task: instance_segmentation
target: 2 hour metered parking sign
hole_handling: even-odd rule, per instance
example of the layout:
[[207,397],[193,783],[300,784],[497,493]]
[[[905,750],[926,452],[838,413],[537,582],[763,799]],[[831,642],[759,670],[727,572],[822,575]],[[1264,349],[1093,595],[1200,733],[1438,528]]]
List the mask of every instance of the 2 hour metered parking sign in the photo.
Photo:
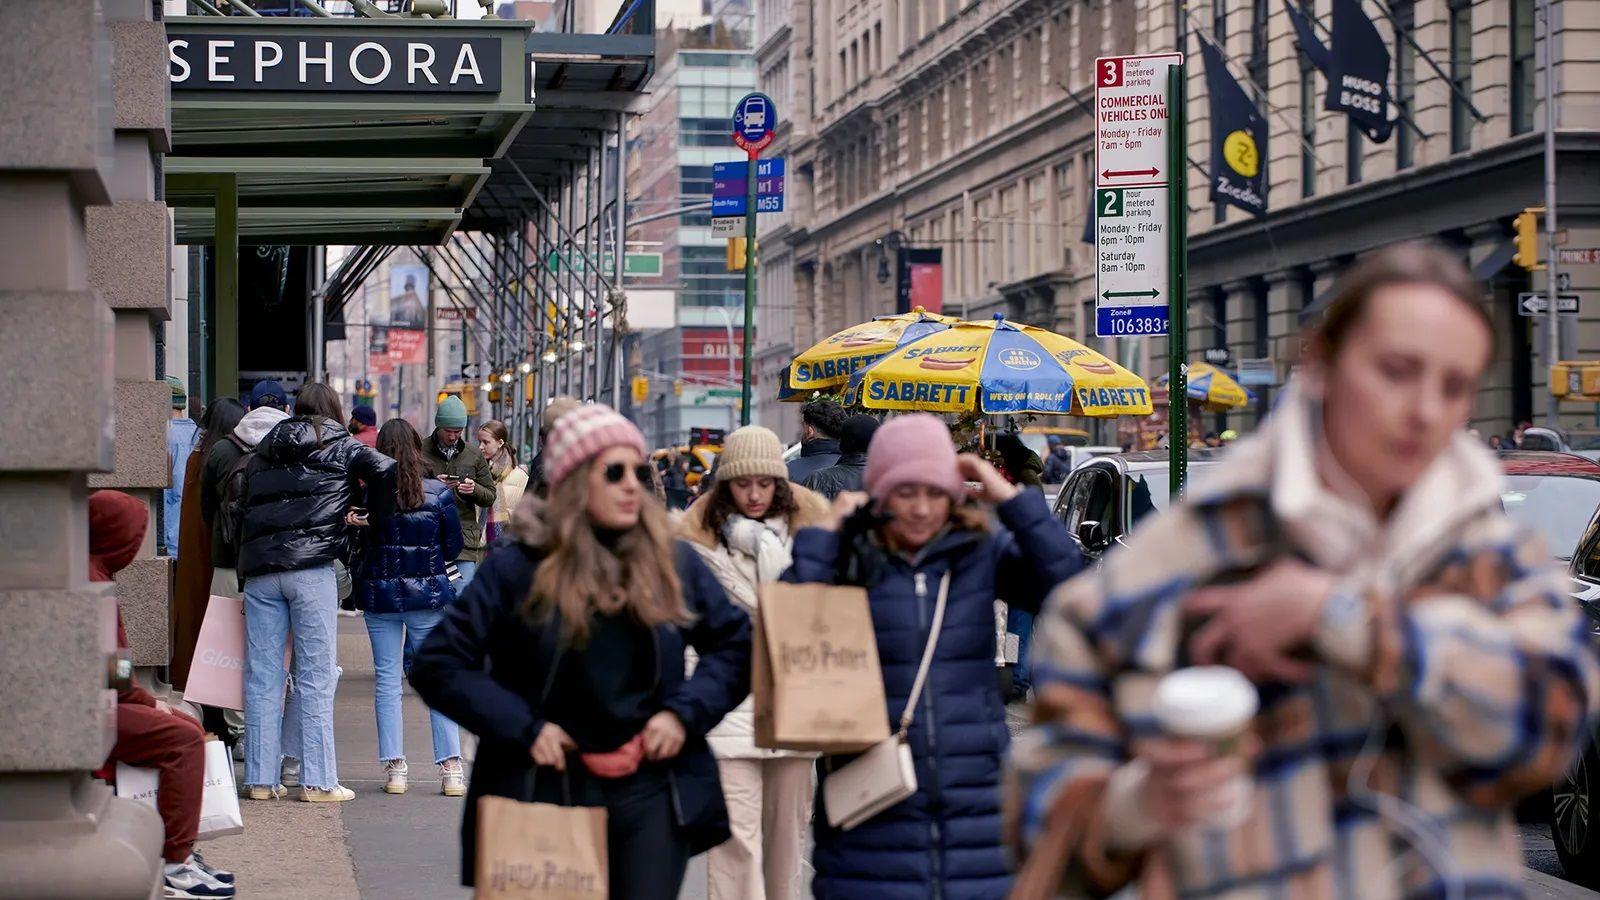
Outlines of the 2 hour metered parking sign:
[[1096,334],[1100,337],[1164,336],[1168,331],[1168,301],[1171,231],[1169,227],[1168,195],[1172,174],[1168,172],[1168,69],[1183,62],[1181,53],[1136,56],[1102,57],[1095,61],[1095,115],[1096,119],[1094,217],[1096,237]]

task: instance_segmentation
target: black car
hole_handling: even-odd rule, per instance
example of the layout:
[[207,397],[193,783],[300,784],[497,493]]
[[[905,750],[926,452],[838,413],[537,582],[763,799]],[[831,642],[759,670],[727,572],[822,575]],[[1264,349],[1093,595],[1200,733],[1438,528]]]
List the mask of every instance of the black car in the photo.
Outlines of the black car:
[[[1153,512],[1166,509],[1169,504],[1169,455],[1164,449],[1095,458],[1081,465],[1070,474],[1056,496],[1052,511],[1077,541],[1088,559],[1095,560],[1132,531],[1139,521]],[[1221,450],[1214,448],[1189,449],[1189,478],[1192,483],[1220,458]]]

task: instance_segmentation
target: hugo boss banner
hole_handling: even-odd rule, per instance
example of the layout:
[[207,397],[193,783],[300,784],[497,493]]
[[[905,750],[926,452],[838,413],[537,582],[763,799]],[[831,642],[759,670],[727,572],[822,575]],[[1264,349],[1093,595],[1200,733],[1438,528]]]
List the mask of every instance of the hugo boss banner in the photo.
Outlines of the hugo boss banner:
[[1333,41],[1327,77],[1328,85],[1324,108],[1347,113],[1374,143],[1384,143],[1393,131],[1389,116],[1390,94],[1388,84],[1391,56],[1376,27],[1361,9],[1360,0],[1332,0]]
[[226,90],[418,93],[498,93],[501,88],[500,40],[488,37],[387,37],[340,35],[321,38],[298,35],[271,36],[236,33],[189,33],[169,36],[169,78],[173,90]]
[[1210,106],[1211,135],[1210,196],[1214,202],[1230,204],[1260,217],[1267,211],[1267,190],[1266,167],[1268,134],[1265,121],[1255,105],[1227,70],[1225,59],[1220,50],[1202,38],[1200,42]]

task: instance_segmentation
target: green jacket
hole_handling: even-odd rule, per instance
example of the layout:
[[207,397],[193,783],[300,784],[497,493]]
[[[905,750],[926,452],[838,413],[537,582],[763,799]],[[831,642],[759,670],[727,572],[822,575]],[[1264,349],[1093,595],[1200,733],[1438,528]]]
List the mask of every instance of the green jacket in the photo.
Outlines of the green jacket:
[[484,554],[484,522],[479,510],[493,505],[496,495],[494,478],[488,462],[473,443],[463,438],[461,449],[447,460],[439,448],[438,435],[436,430],[423,440],[423,454],[433,467],[435,475],[450,475],[474,481],[476,486],[471,495],[464,495],[457,491],[453,491],[465,547],[456,559],[467,562],[480,562]]

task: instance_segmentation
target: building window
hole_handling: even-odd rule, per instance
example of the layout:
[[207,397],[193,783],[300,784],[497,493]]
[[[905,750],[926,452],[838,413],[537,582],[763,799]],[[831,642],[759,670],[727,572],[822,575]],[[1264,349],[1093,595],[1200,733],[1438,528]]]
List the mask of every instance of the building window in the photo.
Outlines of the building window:
[[1450,0],[1449,13],[1449,77],[1455,88],[1451,96],[1450,142],[1452,154],[1470,150],[1472,129],[1474,122],[1467,99],[1472,95],[1472,0]]
[[875,71],[882,71],[883,67],[883,26],[881,21],[874,24],[874,47],[876,48]]
[[870,30],[863,33],[862,40],[862,59],[865,70],[864,74],[869,76],[873,70],[873,55],[872,34]]
[[1365,151],[1363,133],[1352,118],[1348,120],[1346,148],[1347,184],[1353,185],[1362,182],[1362,165]]
[[1253,86],[1255,99],[1264,106],[1267,99],[1269,54],[1268,43],[1270,0],[1253,0],[1251,10],[1251,49],[1247,64],[1247,75]]
[[1318,113],[1319,107],[1316,84],[1316,68],[1302,56],[1300,62],[1300,97],[1301,187],[1302,197],[1308,198],[1315,195],[1318,165],[1316,146]]
[[1415,66],[1416,61],[1414,48],[1408,39],[1415,32],[1415,0],[1394,0],[1391,9],[1397,33],[1395,41],[1396,93],[1395,99],[1399,119],[1394,126],[1396,130],[1396,167],[1401,170],[1409,168],[1414,164],[1414,133],[1408,122],[1414,121],[1416,85]]
[[[1226,57],[1227,25],[1227,5],[1226,0],[1215,0],[1213,7],[1212,36],[1217,47],[1222,50]],[[1226,205],[1219,202],[1214,204],[1213,211],[1213,221],[1217,224],[1224,223],[1226,215]]]
[[1513,135],[1532,131],[1536,88],[1534,0],[1514,0],[1511,4],[1511,128]]

